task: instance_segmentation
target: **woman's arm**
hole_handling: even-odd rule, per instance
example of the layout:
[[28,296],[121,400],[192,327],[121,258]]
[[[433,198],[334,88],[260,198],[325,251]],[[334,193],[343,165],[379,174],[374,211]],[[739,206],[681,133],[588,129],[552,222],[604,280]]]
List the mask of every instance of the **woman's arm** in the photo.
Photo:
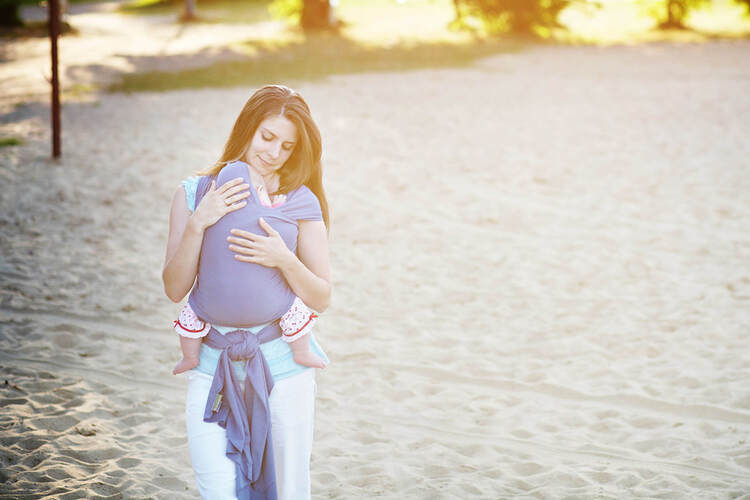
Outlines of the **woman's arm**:
[[173,302],[180,302],[192,287],[196,274],[204,230],[197,225],[195,219],[191,219],[191,213],[187,205],[184,187],[180,186],[175,193],[172,202],[170,213],[170,225],[165,260],[162,277],[166,294]]
[[192,287],[196,276],[204,231],[227,213],[242,208],[247,203],[243,200],[250,195],[247,184],[242,184],[242,178],[237,178],[227,182],[217,189],[213,181],[198,207],[191,213],[187,205],[185,189],[181,185],[174,194],[170,214],[170,228],[162,277],[166,294],[174,302],[180,302]]
[[289,251],[290,257],[279,268],[293,291],[306,305],[316,311],[322,313],[329,307],[331,295],[330,271],[327,234],[323,221],[301,221],[299,223],[298,247],[297,251],[299,258]]
[[309,307],[318,312],[323,312],[329,306],[331,294],[330,272],[327,235],[324,222],[299,220],[299,227],[297,251],[299,258],[287,247],[279,233],[260,217],[259,224],[270,235],[266,237],[249,232],[236,229],[230,230],[233,236],[228,238],[230,250],[234,252],[237,260],[278,268],[295,294]]

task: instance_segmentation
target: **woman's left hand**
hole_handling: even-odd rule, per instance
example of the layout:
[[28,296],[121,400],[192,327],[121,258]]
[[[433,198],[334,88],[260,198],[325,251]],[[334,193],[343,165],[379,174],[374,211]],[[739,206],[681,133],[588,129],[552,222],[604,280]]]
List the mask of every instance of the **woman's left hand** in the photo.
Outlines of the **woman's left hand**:
[[229,249],[235,253],[235,259],[244,262],[254,263],[273,268],[280,268],[294,256],[277,231],[272,228],[263,218],[259,218],[259,226],[265,230],[268,236],[264,236],[238,229],[232,229],[230,232],[232,236],[228,237]]

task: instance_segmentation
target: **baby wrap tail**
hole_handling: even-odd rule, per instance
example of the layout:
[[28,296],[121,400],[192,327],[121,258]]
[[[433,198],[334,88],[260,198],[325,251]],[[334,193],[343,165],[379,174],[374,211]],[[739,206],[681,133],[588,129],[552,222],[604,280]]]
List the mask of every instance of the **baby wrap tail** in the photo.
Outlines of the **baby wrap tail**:
[[[281,334],[277,321],[256,334],[245,330],[236,330],[223,335],[212,327],[203,341],[210,347],[222,350],[207,400],[204,415],[204,422],[215,422],[227,431],[227,455],[236,465],[236,495],[239,500],[277,500],[271,433],[271,418],[268,398],[273,387],[273,380],[267,363],[260,349],[260,344],[278,338]],[[231,366],[231,361],[247,360],[243,392]]]

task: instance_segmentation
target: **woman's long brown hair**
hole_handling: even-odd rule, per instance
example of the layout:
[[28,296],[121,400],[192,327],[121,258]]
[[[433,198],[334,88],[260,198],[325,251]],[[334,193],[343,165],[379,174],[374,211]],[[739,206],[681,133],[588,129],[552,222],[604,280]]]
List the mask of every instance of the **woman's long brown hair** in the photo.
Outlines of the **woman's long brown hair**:
[[283,115],[293,123],[297,130],[298,140],[290,157],[279,171],[279,189],[274,194],[284,194],[305,185],[315,194],[319,201],[325,226],[329,229],[329,209],[322,182],[322,143],[319,130],[312,117],[307,103],[297,92],[285,86],[279,85],[267,85],[256,91],[244,106],[235,123],[219,160],[211,167],[199,172],[200,175],[215,175],[227,164],[237,160],[245,161],[245,155],[258,126],[266,117],[274,115]]

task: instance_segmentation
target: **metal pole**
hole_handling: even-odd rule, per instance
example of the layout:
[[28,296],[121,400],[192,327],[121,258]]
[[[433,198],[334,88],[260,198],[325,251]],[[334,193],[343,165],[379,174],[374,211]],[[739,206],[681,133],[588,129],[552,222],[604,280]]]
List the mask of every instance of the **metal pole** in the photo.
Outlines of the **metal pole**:
[[61,157],[60,125],[60,106],[59,89],[58,66],[57,40],[60,28],[59,9],[59,0],[48,0],[48,16],[49,32],[51,43],[52,91],[52,104],[51,108],[52,130],[52,151],[54,159]]

